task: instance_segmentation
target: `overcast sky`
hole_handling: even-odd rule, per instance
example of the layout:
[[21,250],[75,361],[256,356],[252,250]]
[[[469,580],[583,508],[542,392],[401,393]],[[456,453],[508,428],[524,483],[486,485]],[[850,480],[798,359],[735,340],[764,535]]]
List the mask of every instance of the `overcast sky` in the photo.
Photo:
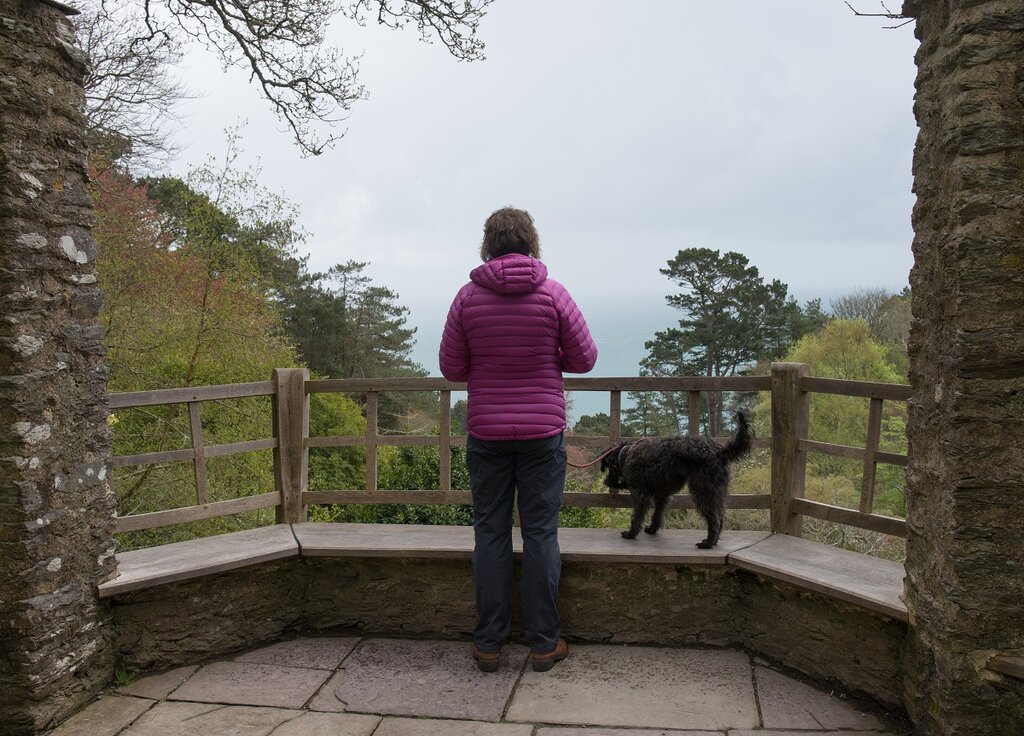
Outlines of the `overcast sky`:
[[[370,261],[374,282],[396,289],[419,331],[418,360],[436,376],[436,347],[449,301],[476,265],[483,220],[496,208],[512,204],[534,214],[550,274],[567,286],[587,316],[604,357],[595,375],[634,374],[646,340],[676,319],[664,298],[674,287],[658,270],[683,247],[741,251],[767,279],[780,278],[800,301],[829,298],[862,287],[903,288],[911,268],[911,158],[916,131],[912,110],[915,42],[912,26],[886,31],[881,20],[855,17],[841,0],[715,1],[496,0],[481,26],[487,60],[457,63],[440,44],[423,45],[414,30],[363,29],[339,18],[330,35],[348,53],[362,53],[361,76],[370,98],[355,105],[343,140],[321,157],[304,159],[242,73],[223,74],[213,58],[196,53],[188,57],[182,75],[201,98],[189,104],[176,171],[224,150],[223,129],[239,117],[247,118],[243,144],[263,165],[263,183],[300,205],[312,270],[352,259]],[[863,0],[860,10],[880,10]]]

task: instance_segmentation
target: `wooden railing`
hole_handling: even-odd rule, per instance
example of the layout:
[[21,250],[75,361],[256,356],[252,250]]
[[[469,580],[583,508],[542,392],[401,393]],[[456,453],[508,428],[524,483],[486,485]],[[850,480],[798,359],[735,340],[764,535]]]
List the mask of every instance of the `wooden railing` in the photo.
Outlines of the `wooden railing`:
[[[309,505],[362,503],[435,504],[471,504],[470,492],[452,490],[451,448],[465,446],[466,436],[451,434],[452,392],[465,391],[465,385],[434,378],[331,379],[309,380],[305,369],[277,369],[269,382],[116,394],[108,396],[111,411],[165,404],[184,404],[189,409],[191,448],[113,458],[115,468],[174,462],[192,462],[195,474],[196,504],[187,507],[119,517],[117,532],[135,531],[275,506],[278,522],[303,522]],[[908,386],[812,378],[803,364],[773,363],[771,376],[664,378],[566,378],[567,391],[608,392],[610,424],[608,436],[567,436],[569,445],[600,449],[622,441],[622,392],[687,392],[687,433],[699,434],[701,393],[771,391],[772,437],[756,439],[755,446],[772,448],[771,494],[730,494],[727,506],[740,509],[771,509],[771,530],[800,535],[804,515],[899,536],[907,534],[904,520],[873,513],[877,463],[906,465],[906,456],[879,451],[883,400],[907,400]],[[212,446],[205,445],[200,420],[200,403],[269,395],[273,409],[273,437]],[[812,392],[864,397],[871,401],[864,449],[809,440],[807,432],[809,399]],[[207,491],[206,459],[267,449],[273,449],[275,490],[230,500],[210,502]],[[811,451],[863,461],[864,470],[859,509],[849,509],[804,499],[807,453]],[[439,491],[378,489],[377,466],[378,448],[388,446],[438,446],[440,457]],[[440,397],[438,435],[381,435],[377,412],[381,393],[406,391],[434,392]],[[308,485],[308,457],[310,448],[363,447],[366,461],[365,488],[309,491]],[[316,436],[309,435],[310,395],[337,392],[364,396],[367,428],[364,435]],[[565,493],[567,506],[625,507],[631,504],[628,496],[605,493]],[[672,508],[692,508],[692,502],[686,493],[674,496]]]
[[[451,448],[465,445],[467,437],[450,434],[451,392],[465,390],[465,384],[456,384],[435,378],[389,378],[385,379],[315,380],[306,382],[307,394],[341,392],[365,395],[367,427],[366,435],[321,437],[296,436],[289,441],[296,445],[301,441],[304,448],[344,447],[358,446],[366,448],[366,471],[365,488],[352,490],[306,491],[302,492],[302,505],[362,503],[439,504],[471,504],[470,492],[451,490]],[[568,391],[605,392],[610,394],[610,434],[602,436],[567,435],[567,443],[571,446],[606,448],[622,440],[621,399],[623,392],[668,391],[688,393],[688,433],[694,435],[699,433],[700,411],[700,393],[706,391],[754,391],[770,389],[770,378],[766,376],[711,378],[569,378],[564,381]],[[439,446],[441,463],[439,491],[414,490],[410,492],[378,489],[376,459],[378,446],[426,446]],[[435,391],[440,397],[439,435],[379,435],[377,410],[380,393],[400,391]],[[563,503],[568,506],[605,507],[628,507],[631,503],[628,496],[605,493],[576,493],[564,494]],[[770,494],[743,494],[729,496],[729,508],[768,509],[770,504]],[[672,498],[672,508],[693,508],[692,501],[685,493]],[[770,446],[768,439],[756,442],[763,447]]]

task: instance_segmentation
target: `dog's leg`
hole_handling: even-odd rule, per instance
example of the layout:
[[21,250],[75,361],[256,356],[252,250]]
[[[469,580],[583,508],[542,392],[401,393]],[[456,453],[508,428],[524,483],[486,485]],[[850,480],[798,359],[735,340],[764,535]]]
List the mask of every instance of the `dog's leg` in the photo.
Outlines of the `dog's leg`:
[[649,494],[632,489],[634,507],[631,522],[630,528],[622,532],[622,536],[627,539],[635,539],[638,535],[650,504],[651,498]]
[[644,528],[645,533],[653,535],[657,533],[663,525],[665,512],[671,496],[659,496],[655,498],[654,507],[651,523]]
[[708,534],[706,539],[700,542],[696,546],[702,549],[708,549],[715,546],[718,542],[724,521],[726,486],[706,478],[691,478],[690,485],[690,490],[697,509],[707,522]]

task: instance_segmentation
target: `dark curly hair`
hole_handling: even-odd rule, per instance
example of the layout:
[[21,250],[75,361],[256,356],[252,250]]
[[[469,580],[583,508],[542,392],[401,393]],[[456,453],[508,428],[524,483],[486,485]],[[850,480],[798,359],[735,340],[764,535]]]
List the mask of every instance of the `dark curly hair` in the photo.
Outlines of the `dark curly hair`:
[[527,211],[509,207],[505,207],[492,213],[485,222],[483,239],[480,250],[481,260],[486,261],[512,253],[518,253],[536,258],[540,258],[540,244],[533,218]]

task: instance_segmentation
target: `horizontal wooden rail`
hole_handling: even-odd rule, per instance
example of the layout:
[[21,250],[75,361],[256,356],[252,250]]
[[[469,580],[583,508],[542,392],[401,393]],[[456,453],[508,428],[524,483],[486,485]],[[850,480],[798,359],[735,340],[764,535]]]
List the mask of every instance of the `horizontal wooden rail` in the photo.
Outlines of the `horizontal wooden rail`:
[[[770,390],[770,376],[723,376],[719,377],[605,377],[595,378],[565,377],[564,388],[568,391],[739,391]],[[466,391],[466,383],[448,381],[442,378],[428,377],[396,377],[391,378],[335,379],[316,379],[306,382],[306,393],[355,393],[401,391]]]
[[110,410],[120,410],[147,406],[254,397],[259,396],[271,396],[275,393],[272,381],[167,389],[151,391],[112,393],[108,395],[108,405]]
[[832,522],[906,538],[907,532],[907,522],[902,519],[875,514],[868,514],[855,510],[822,503],[801,498],[794,498],[792,502],[793,512]]
[[892,384],[813,377],[801,377],[800,386],[801,390],[808,392],[890,400],[897,400],[904,401],[910,399],[910,386],[905,384]]
[[[375,491],[353,490],[332,490],[328,491],[307,491],[302,494],[302,502],[307,505],[384,504],[435,505],[454,504],[472,505],[471,493],[467,491],[405,490],[379,490]],[[629,494],[622,494],[569,492],[563,495],[563,505],[567,507],[612,508],[629,508],[633,505]],[[736,509],[769,509],[771,497],[767,494],[736,494],[727,496],[726,507]],[[670,509],[694,509],[693,500],[686,493],[673,496]]]
[[117,517],[115,531],[119,533],[136,531],[186,522],[196,521],[265,508],[277,507],[280,502],[280,493],[271,492],[169,510]]
[[[115,456],[112,461],[112,466],[116,468],[157,464],[161,463],[187,461],[194,460],[196,456],[196,450],[192,448],[124,456]],[[277,439],[273,438],[254,440],[203,447],[203,454],[205,458],[227,456],[235,454],[271,449],[277,447]]]
[[721,391],[739,392],[763,390],[768,392],[771,388],[771,376],[722,376],[720,377],[632,377],[588,378],[566,377],[563,382],[567,391]]
[[[304,444],[305,448],[364,447],[368,444],[366,435],[340,435],[338,436],[317,436],[305,438]],[[438,447],[439,439],[437,435],[378,435],[375,439],[375,445],[382,446]],[[620,442],[636,441],[641,438],[625,437],[615,440],[607,436],[574,435],[566,434],[566,443],[571,446],[598,449],[606,449]],[[452,447],[465,447],[467,440],[466,435],[451,435],[449,442]],[[771,448],[771,438],[756,438],[753,444],[754,448]],[[180,459],[191,459],[191,455],[183,455]],[[728,441],[731,437],[724,437],[722,441]],[[173,452],[185,453],[190,451],[184,450]]]
[[[375,446],[416,447],[439,447],[439,439],[438,435],[377,435],[374,439]],[[365,435],[340,435],[327,437],[317,436],[305,438],[303,445],[307,448],[345,447],[366,447],[369,441]],[[463,435],[451,435],[451,445],[465,446],[467,438]]]
[[[866,448],[860,448],[844,445],[834,444],[811,440],[799,440],[799,446],[802,450],[811,451],[833,456],[856,460],[864,460],[867,456]],[[885,452],[876,452],[873,459],[877,462],[906,467],[908,461],[907,456]]]

